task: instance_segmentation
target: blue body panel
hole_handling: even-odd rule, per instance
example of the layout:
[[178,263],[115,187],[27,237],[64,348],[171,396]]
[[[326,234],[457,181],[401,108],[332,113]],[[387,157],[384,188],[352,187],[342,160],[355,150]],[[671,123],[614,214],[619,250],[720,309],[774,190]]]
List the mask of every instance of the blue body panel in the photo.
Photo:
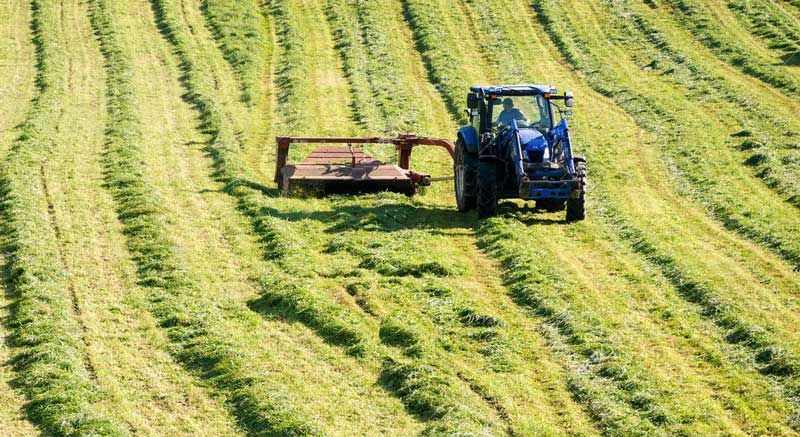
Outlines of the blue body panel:
[[458,134],[464,141],[467,151],[471,153],[478,153],[479,149],[479,139],[477,131],[473,126],[464,126],[459,129]]
[[572,185],[568,185],[562,188],[540,188],[532,187],[526,200],[566,200],[570,198],[572,190]]
[[551,143],[554,145],[561,143],[565,155],[567,167],[571,175],[575,175],[575,170],[573,160],[571,140],[569,133],[568,122],[563,118],[551,131]]
[[520,129],[519,134],[520,142],[525,152],[527,159],[535,162],[548,159],[550,155],[547,152],[549,151],[547,139],[537,129]]

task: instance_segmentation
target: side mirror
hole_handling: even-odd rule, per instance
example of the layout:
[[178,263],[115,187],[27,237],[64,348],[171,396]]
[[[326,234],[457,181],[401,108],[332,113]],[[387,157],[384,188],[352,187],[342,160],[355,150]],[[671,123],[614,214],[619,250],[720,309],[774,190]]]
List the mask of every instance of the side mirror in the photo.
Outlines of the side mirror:
[[467,97],[467,106],[470,110],[474,109],[478,109],[480,105],[480,99],[476,93],[469,93]]
[[566,107],[571,108],[574,106],[574,99],[571,91],[567,91],[564,96],[565,104]]

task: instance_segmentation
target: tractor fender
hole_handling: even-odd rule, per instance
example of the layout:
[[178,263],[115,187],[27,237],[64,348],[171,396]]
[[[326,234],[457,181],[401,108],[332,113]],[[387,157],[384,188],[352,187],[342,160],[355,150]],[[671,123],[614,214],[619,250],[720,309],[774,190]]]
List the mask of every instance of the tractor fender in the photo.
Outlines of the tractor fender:
[[477,132],[475,128],[471,126],[462,126],[458,131],[458,137],[463,140],[465,146],[468,152],[477,154],[479,151],[479,138]]

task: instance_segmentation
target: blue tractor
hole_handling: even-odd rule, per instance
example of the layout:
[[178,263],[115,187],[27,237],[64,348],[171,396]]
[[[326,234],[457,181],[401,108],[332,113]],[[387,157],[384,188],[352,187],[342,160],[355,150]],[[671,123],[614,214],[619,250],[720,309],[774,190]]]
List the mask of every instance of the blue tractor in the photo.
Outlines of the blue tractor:
[[[454,164],[456,202],[460,212],[477,209],[480,219],[495,215],[499,198],[517,198],[535,201],[537,209],[552,211],[566,210],[566,220],[571,222],[585,219],[584,202],[587,178],[585,158],[573,155],[568,126],[565,114],[574,104],[571,93],[559,94],[552,86],[526,85],[477,86],[471,87],[467,102],[470,124],[459,128],[455,149]],[[554,123],[554,115],[559,115],[560,122]]]

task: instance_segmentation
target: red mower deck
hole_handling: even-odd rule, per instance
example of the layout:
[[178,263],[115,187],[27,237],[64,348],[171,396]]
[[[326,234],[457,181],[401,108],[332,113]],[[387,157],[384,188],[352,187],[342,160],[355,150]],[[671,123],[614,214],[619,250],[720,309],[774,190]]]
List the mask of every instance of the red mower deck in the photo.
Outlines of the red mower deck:
[[[403,135],[396,138],[303,138],[277,137],[278,152],[277,156],[276,181],[283,192],[289,195],[298,191],[321,191],[328,193],[391,191],[412,195],[416,193],[418,186],[430,185],[430,176],[409,170],[412,148],[419,145],[432,145],[444,147],[452,155],[452,144],[445,140],[422,138],[411,135]],[[394,144],[399,151],[399,165],[387,164],[377,160],[357,148],[353,148],[353,144]],[[322,147],[315,150],[299,164],[286,164],[290,145],[295,143],[347,144],[347,147]]]

